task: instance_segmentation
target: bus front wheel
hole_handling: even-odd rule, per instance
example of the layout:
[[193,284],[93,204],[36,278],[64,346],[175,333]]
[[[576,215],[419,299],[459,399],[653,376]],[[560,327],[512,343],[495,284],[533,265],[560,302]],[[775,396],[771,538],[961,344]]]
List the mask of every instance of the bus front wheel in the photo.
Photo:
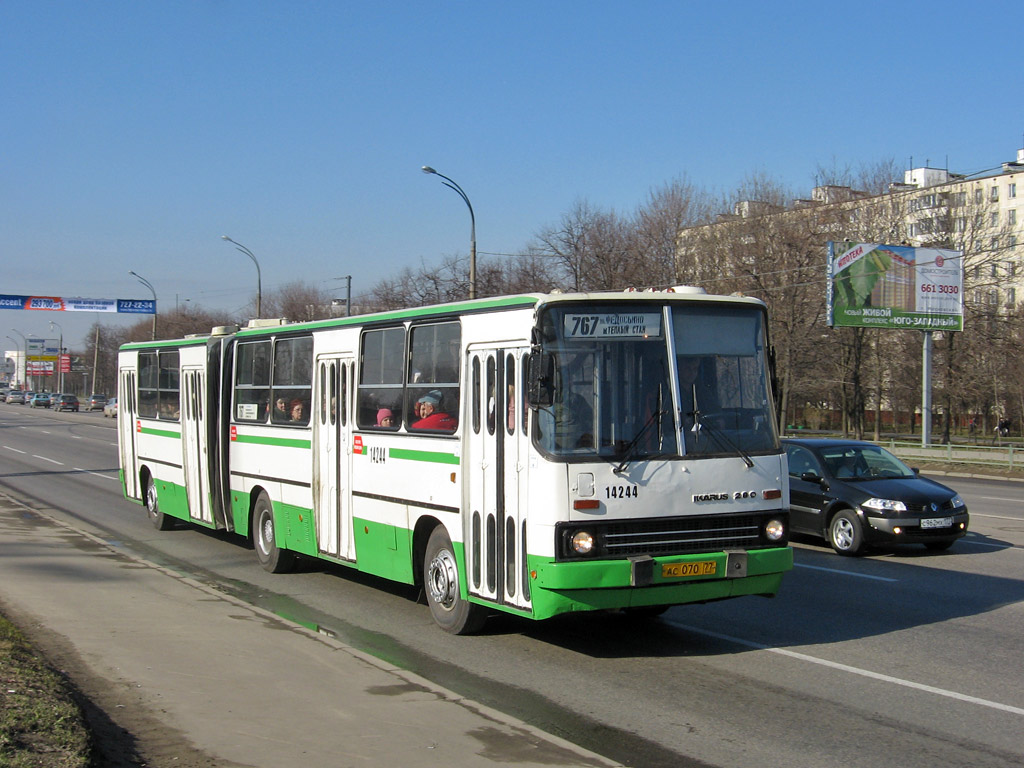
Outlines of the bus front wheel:
[[481,629],[487,617],[486,610],[481,606],[469,602],[461,597],[458,565],[450,539],[444,527],[439,524],[430,534],[425,552],[423,566],[423,580],[427,601],[433,618],[438,625],[447,632],[458,635],[475,633]]
[[155,528],[160,531],[167,531],[174,527],[174,519],[165,515],[160,511],[156,486],[152,476],[147,476],[145,484],[145,500],[148,517]]
[[253,515],[253,544],[258,559],[262,567],[270,573],[284,573],[292,570],[295,563],[295,557],[293,553],[278,547],[276,541],[273,511],[270,500],[265,493],[260,493],[255,505]]

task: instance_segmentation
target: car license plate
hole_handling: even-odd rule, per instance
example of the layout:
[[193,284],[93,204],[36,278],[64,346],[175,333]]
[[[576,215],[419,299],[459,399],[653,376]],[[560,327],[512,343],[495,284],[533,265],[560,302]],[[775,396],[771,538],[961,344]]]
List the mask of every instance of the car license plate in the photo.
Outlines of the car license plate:
[[945,528],[951,527],[953,523],[953,517],[946,517],[942,518],[922,519],[919,526],[923,529]]
[[717,567],[716,561],[700,561],[696,562],[662,564],[662,578],[672,578],[690,576],[698,576],[715,575]]

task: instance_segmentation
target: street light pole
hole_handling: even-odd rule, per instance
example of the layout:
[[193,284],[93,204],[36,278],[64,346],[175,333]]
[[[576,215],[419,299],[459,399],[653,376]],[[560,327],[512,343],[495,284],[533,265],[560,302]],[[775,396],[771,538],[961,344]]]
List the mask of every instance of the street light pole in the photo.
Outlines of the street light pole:
[[256,267],[257,271],[257,296],[256,315],[257,319],[261,317],[261,272],[259,263],[253,253],[246,247],[235,241],[226,235],[221,235],[222,239],[236,246],[236,249],[245,254],[252,260]]
[[155,341],[157,330],[157,297],[155,289],[150,282],[130,269],[129,274],[133,276],[151,291],[154,302],[154,311],[152,325],[151,339]]
[[27,352],[27,337],[22,333],[16,329],[11,328],[11,330],[21,336],[24,342],[23,373],[23,379],[21,383],[23,388],[28,384],[29,380]]
[[475,224],[475,215],[472,206],[468,197],[464,191],[455,181],[440,173],[430,166],[423,166],[421,170],[425,173],[439,176],[443,181],[444,185],[454,190],[461,197],[468,207],[471,219],[471,235],[469,293],[469,299],[476,299],[476,247]]
[[63,356],[64,352],[63,345],[63,332],[61,324],[52,321],[49,321],[51,333],[54,325],[56,325],[60,330],[58,353],[58,359],[57,363],[58,369],[58,392],[63,394],[64,390],[63,369]]
[[6,337],[15,343],[16,350],[15,363],[15,377],[18,378],[18,363],[20,356],[20,346],[16,339],[7,335]]

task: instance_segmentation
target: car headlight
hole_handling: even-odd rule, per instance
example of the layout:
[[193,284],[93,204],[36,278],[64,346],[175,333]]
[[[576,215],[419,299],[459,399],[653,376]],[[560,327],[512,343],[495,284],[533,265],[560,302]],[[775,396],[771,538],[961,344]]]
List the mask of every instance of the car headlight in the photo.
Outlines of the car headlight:
[[861,504],[861,506],[871,509],[886,512],[903,512],[907,511],[905,503],[899,500],[895,500],[876,498],[871,498]]
[[960,494],[956,493],[950,500],[950,505],[954,508],[958,508],[966,506],[964,501]]
[[585,555],[589,554],[593,551],[595,543],[593,535],[586,531],[578,531],[573,536],[571,540],[572,549],[576,554]]

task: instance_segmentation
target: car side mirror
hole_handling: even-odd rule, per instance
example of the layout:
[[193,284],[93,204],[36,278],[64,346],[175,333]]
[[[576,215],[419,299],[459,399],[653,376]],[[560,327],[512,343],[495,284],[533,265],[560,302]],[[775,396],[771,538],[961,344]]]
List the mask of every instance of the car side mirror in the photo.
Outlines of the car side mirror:
[[920,475],[920,468],[916,467],[911,467],[912,472],[916,475]]
[[824,482],[823,478],[815,472],[811,471],[806,471],[808,472],[804,472],[800,475],[800,479],[807,482],[816,483],[820,485]]

